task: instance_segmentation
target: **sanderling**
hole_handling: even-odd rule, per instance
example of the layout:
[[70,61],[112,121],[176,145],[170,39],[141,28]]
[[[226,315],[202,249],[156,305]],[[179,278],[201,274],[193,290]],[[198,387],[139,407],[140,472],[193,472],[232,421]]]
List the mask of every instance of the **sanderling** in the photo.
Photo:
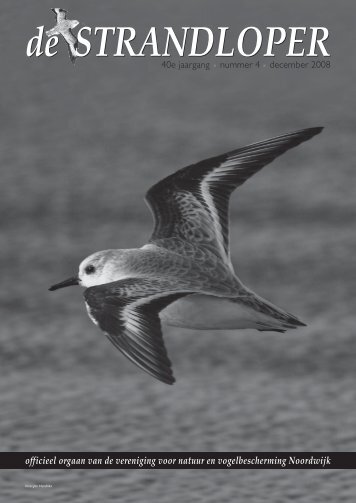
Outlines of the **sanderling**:
[[235,274],[229,251],[228,208],[230,193],[264,166],[291,148],[321,132],[322,127],[314,127],[283,135],[204,160],[184,168],[160,181],[147,191],[146,200],[153,213],[155,223],[153,233],[148,243],[138,249],[114,249],[96,252],[81,262],[78,275],[51,287],[50,290],[78,284],[86,288],[84,295],[89,317],[118,349],[139,367],[164,383],[171,384],[175,381],[162,337],[161,322],[180,327],[199,329],[235,329],[254,328],[261,331],[283,332],[287,329],[305,325],[296,317],[260,297],[246,287]]
[[66,18],[67,12],[66,10],[59,8],[53,8],[52,11],[56,14],[56,18],[57,24],[50,30],[46,31],[46,35],[49,37],[56,35],[62,35],[66,42],[68,46],[69,56],[74,65],[77,55],[78,41],[71,30],[80,24],[78,20],[69,20]]

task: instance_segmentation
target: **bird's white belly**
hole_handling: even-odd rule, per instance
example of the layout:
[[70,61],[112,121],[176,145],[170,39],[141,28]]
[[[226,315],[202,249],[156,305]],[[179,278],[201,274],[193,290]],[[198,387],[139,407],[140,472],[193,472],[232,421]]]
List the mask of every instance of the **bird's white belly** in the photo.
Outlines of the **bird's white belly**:
[[198,294],[194,294],[182,298],[174,302],[161,311],[160,316],[162,322],[170,325],[184,328],[201,329],[232,329],[255,328],[257,319],[256,312],[246,306],[231,301],[230,299]]

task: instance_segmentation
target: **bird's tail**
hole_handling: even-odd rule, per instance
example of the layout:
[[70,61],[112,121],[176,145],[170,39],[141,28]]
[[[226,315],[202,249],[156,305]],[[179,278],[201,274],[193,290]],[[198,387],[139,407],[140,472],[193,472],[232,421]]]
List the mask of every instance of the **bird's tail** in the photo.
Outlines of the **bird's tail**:
[[67,44],[69,56],[72,63],[75,64],[77,56],[77,49],[78,45],[77,43],[73,45]]
[[295,316],[280,308],[251,291],[246,291],[244,295],[234,299],[234,301],[252,309],[255,314],[255,326],[258,331],[269,331],[284,332],[289,329],[293,329],[307,325],[304,323]]

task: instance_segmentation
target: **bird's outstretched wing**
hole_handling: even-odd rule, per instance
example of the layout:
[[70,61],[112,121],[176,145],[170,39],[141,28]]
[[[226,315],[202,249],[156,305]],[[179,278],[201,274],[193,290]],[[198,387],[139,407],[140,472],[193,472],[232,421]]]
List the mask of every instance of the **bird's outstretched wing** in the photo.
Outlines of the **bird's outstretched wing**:
[[159,316],[159,312],[172,302],[189,293],[177,290],[173,283],[153,279],[132,278],[88,288],[84,293],[88,313],[93,322],[97,324],[114,345],[118,349],[134,363],[142,369],[157,379],[168,384],[173,384],[175,380],[172,371],[170,362],[164,344]]
[[75,62],[77,55],[78,42],[77,38],[73,35],[73,32],[69,29],[64,32],[62,32],[62,36],[63,36],[67,44],[70,58],[73,64]]
[[148,190],[146,200],[153,212],[155,223],[154,230],[149,242],[165,247],[169,245],[169,240],[173,238],[188,241],[198,246],[204,246],[209,248],[222,258],[225,264],[233,271],[230,259],[229,244],[229,231],[228,212],[229,198],[234,189],[241,185],[249,178],[263,167],[288,150],[320,133],[323,128],[315,127],[286,134],[231,151],[186,167],[160,181]]
[[52,8],[51,10],[55,13],[57,22],[58,23],[66,19],[66,17],[67,11],[63,9],[59,8]]

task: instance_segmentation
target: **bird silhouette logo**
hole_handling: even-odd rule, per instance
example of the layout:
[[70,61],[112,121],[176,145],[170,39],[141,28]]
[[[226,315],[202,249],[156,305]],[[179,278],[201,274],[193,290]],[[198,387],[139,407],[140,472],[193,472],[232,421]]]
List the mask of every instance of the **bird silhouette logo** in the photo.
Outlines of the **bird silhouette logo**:
[[76,59],[78,55],[77,51],[78,45],[78,41],[75,35],[73,34],[72,29],[79,25],[79,20],[71,20],[67,19],[67,11],[63,9],[59,8],[52,8],[51,10],[55,13],[56,17],[56,25],[50,30],[46,31],[46,35],[50,37],[58,35],[62,35],[66,42],[68,47],[69,56],[72,63],[75,64]]

